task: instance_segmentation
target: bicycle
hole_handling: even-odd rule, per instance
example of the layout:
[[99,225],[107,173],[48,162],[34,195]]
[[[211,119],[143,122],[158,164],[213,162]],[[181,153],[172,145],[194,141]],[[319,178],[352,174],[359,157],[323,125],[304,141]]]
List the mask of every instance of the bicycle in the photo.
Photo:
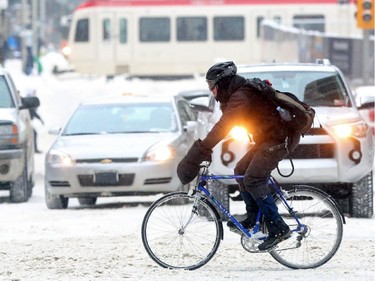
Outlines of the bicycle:
[[[259,253],[257,246],[264,241],[267,236],[267,229],[260,212],[258,212],[256,225],[252,230],[245,229],[233,215],[217,200],[210,193],[205,187],[208,181],[213,181],[223,179],[238,179],[244,177],[236,175],[209,175],[208,170],[209,164],[204,164],[201,168],[196,185],[187,192],[172,192],[153,202],[147,211],[142,224],[142,242],[151,259],[163,268],[194,270],[199,268],[208,263],[215,254],[223,237],[224,231],[220,213],[232,221],[241,233],[241,243],[244,249],[251,253]],[[321,190],[307,185],[297,185],[288,190],[284,190],[271,175],[268,182],[275,190],[274,199],[279,208],[279,212],[292,231],[291,237],[268,250],[273,258],[284,266],[294,269],[307,269],[319,267],[327,262],[335,255],[341,244],[345,219],[337,203],[327,194]]]

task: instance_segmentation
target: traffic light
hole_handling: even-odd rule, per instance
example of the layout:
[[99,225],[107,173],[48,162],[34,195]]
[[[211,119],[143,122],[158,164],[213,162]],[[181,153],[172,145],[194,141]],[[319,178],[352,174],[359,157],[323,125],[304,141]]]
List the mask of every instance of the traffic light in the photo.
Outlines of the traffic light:
[[358,28],[367,29],[374,29],[374,0],[357,0],[356,2],[357,6],[357,10],[356,14],[357,24]]

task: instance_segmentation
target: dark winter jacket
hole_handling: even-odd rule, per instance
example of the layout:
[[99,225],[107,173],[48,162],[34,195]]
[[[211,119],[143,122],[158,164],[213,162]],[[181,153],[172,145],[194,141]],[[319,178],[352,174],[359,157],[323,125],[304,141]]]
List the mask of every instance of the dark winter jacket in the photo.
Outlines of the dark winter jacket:
[[230,131],[234,126],[244,126],[253,136],[254,141],[258,144],[270,140],[274,140],[278,142],[283,143],[286,137],[291,134],[282,124],[276,108],[270,103],[263,96],[246,85],[246,79],[238,75],[236,75],[230,79],[226,85],[219,85],[219,92],[216,99],[220,102],[221,109],[223,114],[219,120],[208,134],[201,144],[205,149],[211,149],[223,139]]

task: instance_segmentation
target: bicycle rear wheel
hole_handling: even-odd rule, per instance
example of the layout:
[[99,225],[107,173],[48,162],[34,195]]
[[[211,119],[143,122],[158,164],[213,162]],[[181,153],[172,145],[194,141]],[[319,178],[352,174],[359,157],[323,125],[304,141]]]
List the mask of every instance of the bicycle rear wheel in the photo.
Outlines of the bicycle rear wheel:
[[[288,191],[289,195],[287,199],[288,204],[293,208],[300,222],[306,226],[304,230],[294,231],[292,237],[277,245],[279,246],[270,252],[272,257],[285,266],[295,269],[306,269],[319,267],[331,259],[337,251],[341,243],[343,232],[343,220],[340,212],[336,206],[335,202],[324,192],[316,188],[309,186],[295,186],[292,190]],[[286,223],[290,226],[291,230],[296,230],[297,226],[296,221],[284,208],[279,206],[279,211]],[[282,201],[279,197],[275,203],[281,205]]]
[[219,246],[223,233],[223,228],[216,210],[205,197],[198,201],[198,208],[192,208],[196,196],[190,196],[185,192],[175,192],[166,195],[153,203],[149,208],[145,215],[142,225],[142,242],[148,254],[156,263],[165,268],[194,270],[204,265],[214,256]]

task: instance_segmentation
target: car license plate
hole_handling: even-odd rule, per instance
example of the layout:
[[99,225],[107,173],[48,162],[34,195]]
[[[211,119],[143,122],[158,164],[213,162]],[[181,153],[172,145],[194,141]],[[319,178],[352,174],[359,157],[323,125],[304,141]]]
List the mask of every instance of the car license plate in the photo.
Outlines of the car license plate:
[[95,173],[94,182],[97,185],[113,185],[117,184],[119,180],[118,173],[116,172],[111,171],[109,172],[99,172]]

